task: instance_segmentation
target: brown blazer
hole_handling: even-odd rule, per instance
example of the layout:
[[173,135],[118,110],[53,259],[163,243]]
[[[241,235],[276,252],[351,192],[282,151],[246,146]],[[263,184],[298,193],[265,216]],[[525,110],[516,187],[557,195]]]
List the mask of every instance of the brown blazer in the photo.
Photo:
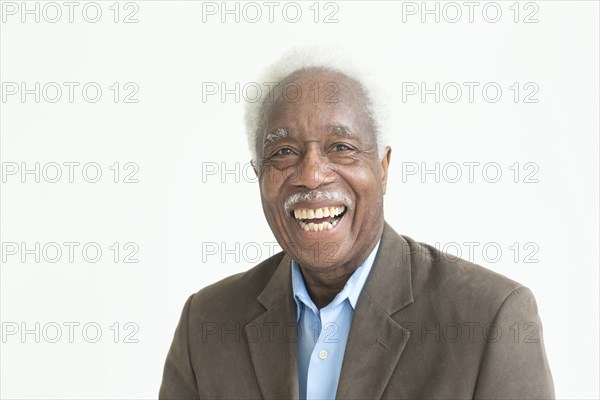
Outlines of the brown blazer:
[[[386,223],[374,265],[358,300],[347,342],[337,393],[339,399],[549,399],[554,398],[554,388],[542,338],[542,328],[534,298],[529,289],[503,276],[467,261],[449,256],[430,246],[399,235]],[[201,290],[187,300],[166,361],[159,397],[163,399],[298,399],[296,344],[296,308],[292,293],[290,259],[286,254],[279,253],[246,272],[234,275]]]

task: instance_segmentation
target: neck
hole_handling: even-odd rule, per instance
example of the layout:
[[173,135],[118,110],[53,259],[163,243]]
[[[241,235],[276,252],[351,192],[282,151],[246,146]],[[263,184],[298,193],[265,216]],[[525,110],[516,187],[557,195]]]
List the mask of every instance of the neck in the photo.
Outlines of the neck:
[[360,252],[361,256],[333,269],[322,271],[306,268],[300,266],[304,281],[307,291],[317,308],[320,309],[328,305],[343,288],[350,277],[365,261],[371,253],[381,237],[381,232],[374,239],[366,251]]

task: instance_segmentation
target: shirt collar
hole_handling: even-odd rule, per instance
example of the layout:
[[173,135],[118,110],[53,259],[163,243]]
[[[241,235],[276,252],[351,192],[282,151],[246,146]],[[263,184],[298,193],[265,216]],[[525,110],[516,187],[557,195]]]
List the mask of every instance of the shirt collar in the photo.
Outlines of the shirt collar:
[[[337,305],[348,299],[353,309],[355,309],[357,301],[371,269],[380,244],[381,238],[368,257],[354,272],[348,280],[344,287],[326,307],[332,307]],[[308,294],[299,265],[296,260],[291,259],[292,279],[292,285],[294,297],[297,307],[297,321],[299,318],[302,304],[308,307],[318,314],[318,309]]]

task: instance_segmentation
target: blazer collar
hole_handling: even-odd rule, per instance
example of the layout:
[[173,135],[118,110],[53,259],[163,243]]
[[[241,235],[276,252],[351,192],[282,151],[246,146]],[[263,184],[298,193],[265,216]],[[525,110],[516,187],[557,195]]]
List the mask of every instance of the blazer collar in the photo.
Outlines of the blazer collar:
[[[380,398],[409,337],[409,331],[394,321],[390,316],[413,302],[411,275],[410,251],[408,243],[385,222],[379,249],[373,265],[355,309],[347,343],[336,398]],[[295,330],[296,316],[296,307],[293,297],[290,258],[284,255],[268,283],[257,299],[267,310],[245,326],[253,366],[264,398],[288,398],[295,399],[299,397]]]
[[411,277],[411,252],[407,241],[399,235],[386,223],[384,228],[379,249],[372,269],[358,301],[354,314],[345,351],[336,397],[340,399],[370,399],[381,398],[387,384],[410,337],[410,332],[395,321],[391,316],[414,302]]
[[411,250],[408,243],[404,238],[394,231],[392,227],[385,223],[379,250],[376,256],[372,270],[365,285],[364,290],[370,295],[371,299],[389,315],[391,315],[413,302],[413,294],[411,276]]
[[245,330],[251,358],[257,380],[264,399],[298,399],[299,395],[296,347],[296,306],[293,296],[290,257],[284,255],[268,283],[257,299],[267,310],[245,326]]

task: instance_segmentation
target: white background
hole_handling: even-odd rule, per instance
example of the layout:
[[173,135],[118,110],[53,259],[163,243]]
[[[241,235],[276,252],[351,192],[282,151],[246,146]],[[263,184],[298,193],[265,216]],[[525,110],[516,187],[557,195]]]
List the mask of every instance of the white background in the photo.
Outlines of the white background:
[[[388,134],[393,151],[385,218],[399,233],[449,250],[531,287],[536,297],[558,398],[598,398],[598,109],[599,6],[596,1],[541,1],[516,4],[520,12],[516,23],[513,2],[498,2],[503,15],[493,24],[481,15],[486,2],[479,2],[469,23],[468,8],[458,1],[463,17],[453,24],[455,10],[438,3],[441,17],[402,14],[412,6],[405,2],[335,2],[336,7],[322,3],[317,23],[310,2],[301,2],[302,16],[297,24],[282,18],[283,1],[275,10],[271,24],[262,1],[262,20],[251,24],[254,11],[221,21],[221,14],[203,16],[203,3],[188,1],[137,1],[132,5],[121,4],[118,24],[110,2],[99,2],[103,16],[94,24],[82,17],[83,1],[69,23],[68,8],[59,2],[63,15],[55,24],[28,14],[23,24],[20,3],[14,16],[2,1],[0,80],[34,88],[35,82],[79,82],[71,104],[65,85],[61,99],[51,104],[52,91],[35,103],[34,95],[9,95],[3,86],[1,109],[1,157],[5,174],[12,166],[47,167],[38,184],[33,174],[3,176],[1,203],[3,258],[1,273],[1,394],[3,398],[156,398],[165,357],[185,299],[202,287],[250,267],[271,254],[274,239],[264,219],[257,185],[249,168],[243,121],[243,98],[209,96],[203,103],[203,82],[225,82],[228,88],[254,81],[266,66],[294,45],[319,42],[341,44],[379,76],[390,92],[393,127]],[[479,82],[470,103],[465,85],[461,100],[450,103],[451,91],[436,104],[433,95],[402,98],[403,82],[425,82],[430,90],[438,82]],[[61,243],[63,258],[52,264],[54,253],[22,255],[23,245],[32,250],[36,244]],[[55,177],[52,165],[78,161],[73,183],[69,183],[66,166],[57,184],[43,179]],[[80,166],[98,162],[103,174],[98,183],[86,183]],[[81,87],[92,81],[104,90],[95,104],[82,98]],[[490,81],[502,87],[502,97],[494,103],[483,98],[481,88]],[[81,250],[85,243],[98,243],[102,258],[94,263],[84,260]],[[440,181],[432,174],[402,175],[414,166],[432,168],[440,162]],[[123,103],[126,82],[137,84],[136,103]],[[136,183],[123,183],[127,161],[137,164]],[[138,246],[137,263],[123,263],[129,241]],[[470,183],[464,162],[480,162]],[[482,174],[482,165],[500,166],[501,178],[494,184],[494,168]],[[71,263],[64,242],[79,242]],[[118,81],[122,96],[116,104],[110,86]],[[83,335],[84,324],[103,329],[96,344],[92,327]],[[454,162],[462,167],[463,178],[452,184],[456,171]],[[134,10],[138,23],[123,23],[123,18]],[[516,103],[510,87],[516,81],[521,89]],[[539,89],[529,104],[523,101],[533,86]],[[109,167],[120,162],[119,183]],[[67,324],[77,322],[71,344]],[[333,10],[338,23],[322,22]],[[120,247],[118,259],[109,247],[117,241]],[[494,6],[488,6],[486,18],[494,19]],[[530,14],[539,21],[527,24],[522,20]],[[56,340],[56,325],[62,327],[62,336]],[[94,18],[94,8],[87,8],[87,18]],[[46,7],[48,20],[56,11]],[[22,327],[33,332],[22,337]],[[515,178],[515,162],[521,173]]]

